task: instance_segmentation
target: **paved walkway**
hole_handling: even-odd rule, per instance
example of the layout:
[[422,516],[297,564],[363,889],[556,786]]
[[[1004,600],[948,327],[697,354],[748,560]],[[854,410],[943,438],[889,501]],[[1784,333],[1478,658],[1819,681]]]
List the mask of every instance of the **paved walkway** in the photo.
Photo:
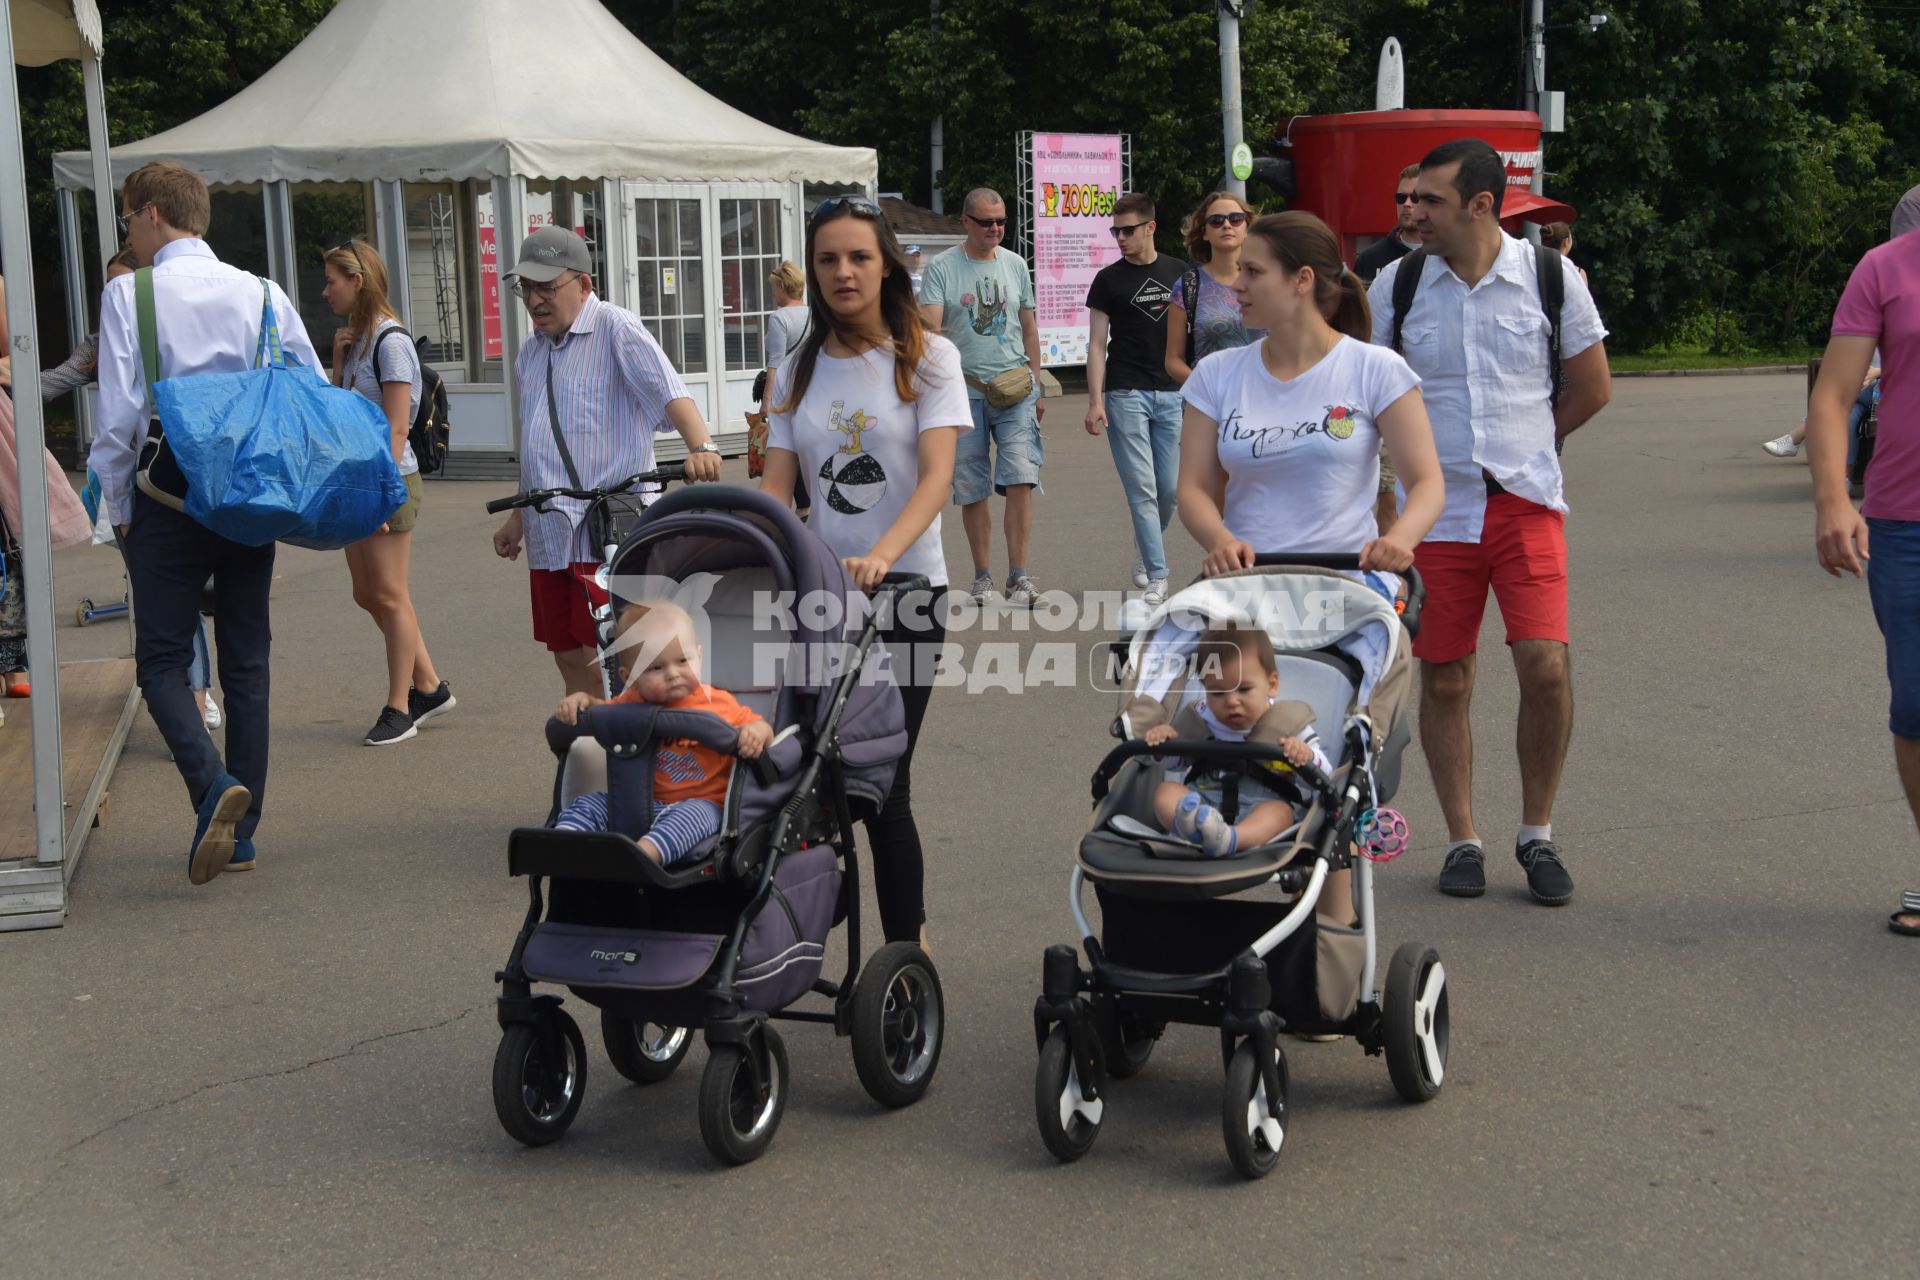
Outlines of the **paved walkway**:
[[[1384,939],[1435,942],[1453,978],[1454,1056],[1446,1092],[1423,1109],[1397,1103],[1382,1066],[1347,1043],[1290,1045],[1298,1115],[1281,1168],[1261,1184],[1240,1184],[1221,1150],[1217,1045],[1208,1033],[1174,1030],[1143,1076],[1117,1090],[1098,1148],[1076,1167],[1057,1167],[1033,1131],[1031,1009],[1044,945],[1072,939],[1064,889],[1111,700],[1089,689],[936,695],[916,771],[936,947],[950,1003],[951,1037],[935,1088],[920,1107],[882,1115],[857,1086],[846,1044],[810,1027],[791,1032],[795,1092],[773,1150],[756,1166],[720,1172],[700,1144],[694,1107],[702,1048],[672,1082],[643,1091],[621,1082],[594,1043],[586,1107],[564,1143],[530,1153],[500,1132],[489,1103],[493,983],[525,903],[503,864],[504,832],[543,813],[551,778],[539,734],[557,678],[528,638],[523,580],[487,549],[489,484],[430,484],[416,552],[417,599],[437,661],[457,686],[461,708],[397,749],[360,748],[384,685],[376,631],[351,605],[340,556],[284,551],[276,586],[275,757],[259,871],[196,890],[185,881],[183,793],[149,721],[137,725],[64,930],[0,938],[0,1028],[8,1079],[0,1112],[0,1274],[478,1276],[639,1274],[1191,1274],[1853,1276],[1912,1274],[1920,1177],[1908,1153],[1920,1108],[1920,1020],[1912,1015],[1920,948],[1882,928],[1900,886],[1920,883],[1920,849],[1890,768],[1880,650],[1862,584],[1831,582],[1814,565],[1806,472],[1755,447],[1796,417],[1804,380],[1780,377],[1622,381],[1614,406],[1570,447],[1578,724],[1557,824],[1580,887],[1565,910],[1530,905],[1513,862],[1496,854],[1484,900],[1444,900],[1430,889],[1445,835],[1416,753],[1400,798],[1419,847],[1381,877]],[[1082,401],[1055,401],[1034,568],[1046,587],[1115,587],[1131,556],[1106,448],[1081,433]],[[1515,695],[1491,618],[1479,705],[1482,824],[1496,848],[1519,818],[1510,744]],[[111,591],[110,559],[86,549],[59,557],[59,600]],[[63,658],[111,654],[116,633],[66,626]],[[1199,554],[1177,534],[1176,576],[1195,571]],[[964,573],[964,540],[949,519],[950,565]]]

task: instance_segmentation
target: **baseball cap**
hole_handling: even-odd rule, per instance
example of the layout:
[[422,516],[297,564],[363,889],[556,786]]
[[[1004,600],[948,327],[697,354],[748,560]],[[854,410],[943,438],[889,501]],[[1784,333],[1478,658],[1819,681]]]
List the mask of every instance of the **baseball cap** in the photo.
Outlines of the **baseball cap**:
[[1920,227],[1920,186],[1915,186],[1907,191],[1896,205],[1890,220],[1890,232],[1892,237],[1898,237]]
[[537,283],[551,282],[568,271],[591,275],[592,263],[587,243],[575,232],[559,225],[547,225],[536,230],[523,241],[515,265],[503,277],[509,281],[518,278]]

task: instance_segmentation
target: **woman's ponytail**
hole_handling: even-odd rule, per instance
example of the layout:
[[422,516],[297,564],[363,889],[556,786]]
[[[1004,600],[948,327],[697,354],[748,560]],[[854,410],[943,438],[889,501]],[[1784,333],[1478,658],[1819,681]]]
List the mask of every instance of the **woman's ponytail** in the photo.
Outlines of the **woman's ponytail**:
[[1361,343],[1371,342],[1372,328],[1370,305],[1365,287],[1357,274],[1350,269],[1342,266],[1338,284],[1338,296],[1327,322],[1337,331]]
[[1303,211],[1289,211],[1262,216],[1252,224],[1251,234],[1260,238],[1285,269],[1292,273],[1310,267],[1314,274],[1314,299],[1322,314],[1333,329],[1362,343],[1371,340],[1371,311],[1363,282],[1342,261],[1334,234],[1320,218]]

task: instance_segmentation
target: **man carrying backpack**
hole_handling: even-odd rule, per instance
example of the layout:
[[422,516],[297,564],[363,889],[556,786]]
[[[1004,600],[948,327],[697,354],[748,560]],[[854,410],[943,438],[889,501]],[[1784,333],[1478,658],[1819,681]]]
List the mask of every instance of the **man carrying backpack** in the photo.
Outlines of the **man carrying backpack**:
[[[135,616],[137,678],[149,712],[173,755],[197,814],[188,865],[190,882],[201,885],[226,870],[251,869],[268,767],[269,597],[275,546],[251,547],[227,540],[135,484],[150,419],[137,295],[142,272],[110,281],[103,296],[99,337],[99,430],[88,458],[127,556]],[[210,219],[210,195],[200,176],[172,162],[155,162],[132,172],[122,190],[121,231],[142,266],[151,267],[152,320],[160,379],[251,369],[263,328],[263,280],[218,260],[203,238]],[[215,633],[220,685],[227,698],[224,761],[204,725],[188,679],[203,586],[211,577],[219,625]],[[317,370],[320,363],[296,309],[277,285],[264,281],[264,302],[272,307],[286,354]]]
[[1602,323],[1584,282],[1552,253],[1505,234],[1498,223],[1508,174],[1498,152],[1481,140],[1445,143],[1423,158],[1415,184],[1416,226],[1424,246],[1382,270],[1370,291],[1376,343],[1394,345],[1419,375],[1447,485],[1447,507],[1415,558],[1429,595],[1414,653],[1421,661],[1421,736],[1449,833],[1449,849],[1438,881],[1441,892],[1470,898],[1485,892],[1485,855],[1472,813],[1472,744],[1469,717],[1478,642],[1489,586],[1500,607],[1521,690],[1517,739],[1524,806],[1514,849],[1535,900],[1554,906],[1570,900],[1574,886],[1549,825],[1572,726],[1563,483],[1557,455],[1561,441],[1606,405],[1611,394]]

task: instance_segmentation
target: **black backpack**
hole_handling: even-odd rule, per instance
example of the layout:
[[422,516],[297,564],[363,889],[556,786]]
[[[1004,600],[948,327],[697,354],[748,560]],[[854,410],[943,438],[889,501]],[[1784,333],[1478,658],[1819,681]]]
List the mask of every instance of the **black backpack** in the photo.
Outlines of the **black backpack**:
[[[1535,253],[1539,294],[1550,329],[1548,340],[1550,365],[1550,405],[1557,407],[1563,384],[1560,347],[1561,341],[1561,315],[1564,298],[1563,258],[1560,251],[1539,245]],[[1400,260],[1392,289],[1393,318],[1390,345],[1395,354],[1402,354],[1402,328],[1419,285],[1427,255],[1423,247],[1415,249]]]
[[[422,474],[433,474],[443,468],[450,441],[450,421],[449,404],[444,379],[422,359],[418,361],[421,379],[421,395],[408,438]],[[374,348],[373,359],[377,384],[382,381],[380,351],[387,339],[397,334],[414,340],[404,327],[395,326],[382,333]]]

